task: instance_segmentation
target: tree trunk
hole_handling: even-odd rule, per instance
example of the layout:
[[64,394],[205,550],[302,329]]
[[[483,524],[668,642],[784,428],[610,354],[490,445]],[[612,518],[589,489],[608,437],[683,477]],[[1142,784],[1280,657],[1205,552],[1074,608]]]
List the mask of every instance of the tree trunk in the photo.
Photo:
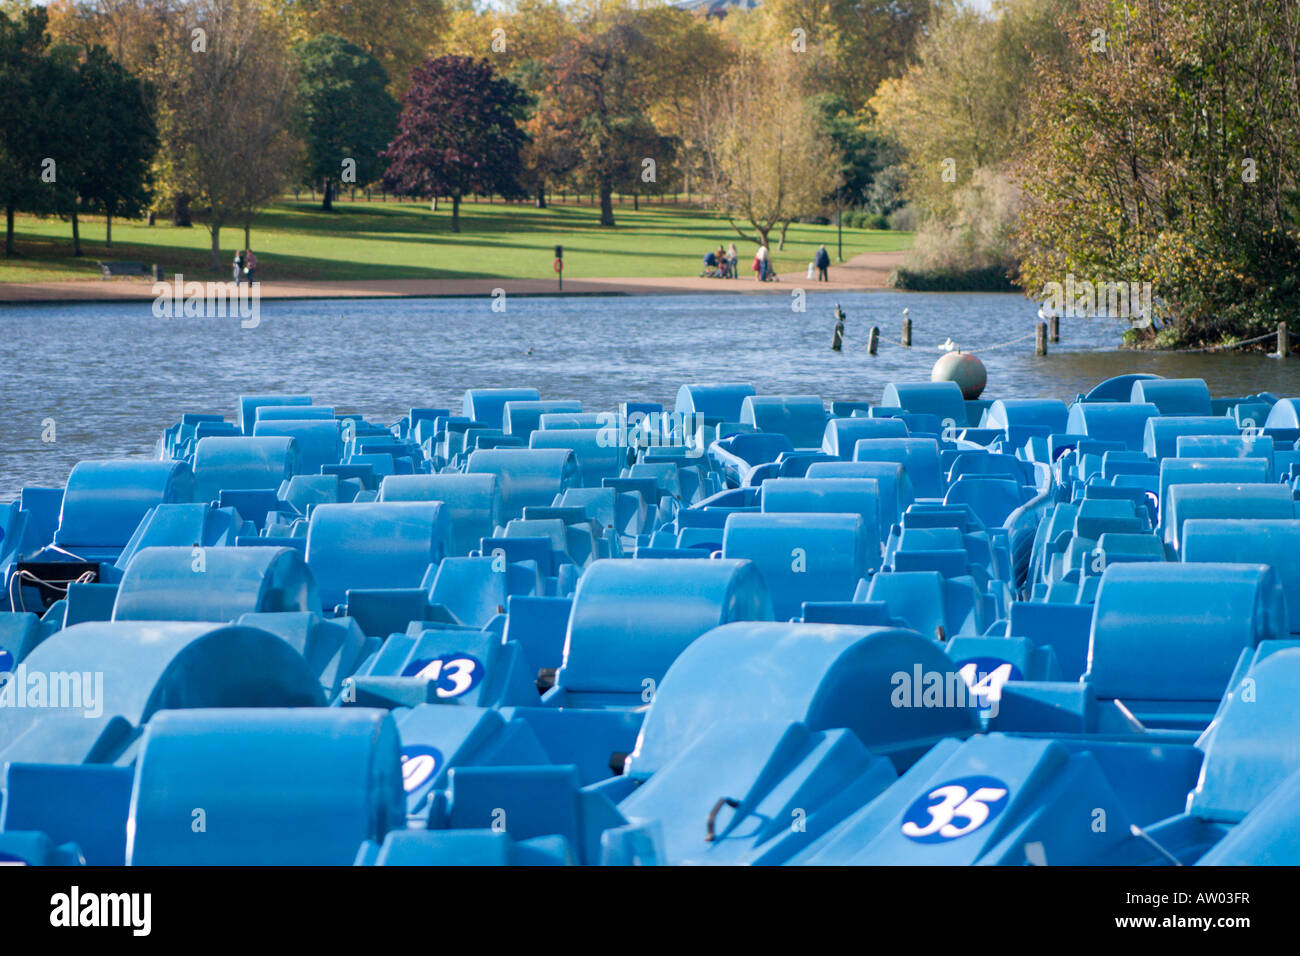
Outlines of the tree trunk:
[[615,227],[612,203],[612,187],[608,181],[602,180],[599,186],[600,214],[600,226],[605,227]]
[[539,187],[536,192],[536,198],[535,202],[536,208],[546,208],[547,205],[544,187]]
[[221,269],[219,241],[220,224],[214,221],[209,224],[209,228],[211,237],[210,268],[215,271]]
[[6,206],[6,225],[5,254],[7,258],[11,258],[15,255],[14,242],[14,222],[15,206],[11,204]]
[[188,193],[180,192],[173,197],[173,204],[172,221],[174,227],[192,227],[190,208],[191,197]]
[[73,242],[74,252],[74,256],[81,256],[82,252],[80,242],[78,216],[74,208],[71,217]]
[[243,228],[244,234],[244,244],[243,248],[246,250],[251,249],[251,242],[250,237],[251,223],[246,221]]
[[778,250],[784,250],[784,246],[785,244],[787,231],[791,221],[786,220],[781,225],[780,236],[778,244]]
[[106,243],[105,243],[107,250],[112,248],[112,215],[106,215]]
[[634,211],[639,211],[639,192],[635,191],[634,190],[633,195]]
[[459,232],[459,208],[461,197],[459,193],[453,193],[452,198],[452,209],[451,230],[454,234]]
[[333,208],[333,199],[330,180],[327,177],[323,179],[322,204],[322,211],[331,212]]

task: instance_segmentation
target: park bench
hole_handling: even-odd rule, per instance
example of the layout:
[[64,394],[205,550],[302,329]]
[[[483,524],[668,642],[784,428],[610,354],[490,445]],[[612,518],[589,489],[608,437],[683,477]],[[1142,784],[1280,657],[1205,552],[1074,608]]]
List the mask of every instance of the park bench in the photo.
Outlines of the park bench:
[[102,272],[102,279],[107,279],[115,276],[152,275],[151,269],[143,263],[134,261],[123,261],[107,262],[102,261],[97,262]]

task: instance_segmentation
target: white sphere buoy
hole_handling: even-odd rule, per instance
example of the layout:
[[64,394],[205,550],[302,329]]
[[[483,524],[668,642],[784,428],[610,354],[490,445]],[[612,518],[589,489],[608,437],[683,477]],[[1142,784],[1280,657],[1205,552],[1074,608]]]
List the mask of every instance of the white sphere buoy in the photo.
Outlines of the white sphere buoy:
[[976,400],[982,393],[987,383],[987,372],[981,360],[973,354],[954,349],[946,352],[937,360],[932,369],[931,382],[951,381],[958,384],[965,400]]

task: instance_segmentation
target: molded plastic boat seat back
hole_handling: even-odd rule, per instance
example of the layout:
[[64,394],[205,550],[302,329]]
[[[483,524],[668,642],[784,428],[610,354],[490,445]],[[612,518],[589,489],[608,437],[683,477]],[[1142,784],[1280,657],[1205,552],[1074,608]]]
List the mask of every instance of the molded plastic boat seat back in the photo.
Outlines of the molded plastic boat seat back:
[[251,436],[257,420],[257,409],[266,406],[311,406],[312,402],[311,397],[306,395],[289,395],[287,396],[240,396],[238,400],[237,413],[237,424],[241,433],[246,436]]
[[1231,831],[1197,862],[1197,866],[1300,866],[1300,828],[1294,827],[1295,809],[1300,803],[1300,769],[1297,769],[1255,806]]
[[1097,596],[1091,633],[1088,669],[1083,678],[1098,699],[1173,701],[1217,701],[1222,697],[1243,649],[1255,647],[1260,641],[1287,637],[1285,602],[1279,578],[1269,566],[1250,564],[1221,564],[1126,563],[1110,565],[1103,574]]
[[1154,403],[1162,416],[1212,416],[1211,398],[1206,382],[1201,379],[1139,379],[1133,382],[1129,400],[1133,403]]
[[1164,523],[1164,539],[1173,549],[1180,549],[1183,524],[1189,518],[1290,519],[1297,517],[1291,489],[1285,486],[1261,484],[1172,484],[1167,491],[1168,514]]
[[1226,436],[1239,436],[1239,431],[1234,421],[1224,416],[1214,417],[1198,417],[1160,417],[1148,419],[1145,425],[1142,449],[1147,456],[1157,461],[1176,455],[1178,440],[1183,437]]
[[582,403],[578,401],[553,401],[511,400],[503,404],[501,430],[507,435],[516,438],[526,443],[533,432],[539,428],[542,415],[550,413],[582,413]]
[[868,538],[865,550],[867,570],[874,571],[880,567],[880,549],[872,544],[881,537],[880,518],[879,485],[874,478],[777,478],[766,481],[762,487],[762,513],[835,513],[858,514],[863,520],[863,534]]
[[[59,720],[65,717],[100,734],[104,723],[116,717],[140,728],[160,709],[219,707],[312,707],[324,704],[321,686],[301,656],[280,637],[249,627],[193,623],[123,622],[84,622],[59,631],[30,652],[23,665],[30,674],[64,674],[79,677],[60,690],[62,707],[0,707],[0,759],[22,759],[53,763],[80,763],[88,756]],[[27,731],[22,758],[4,751]],[[31,740],[46,719],[56,724],[54,733]],[[94,688],[74,686],[88,678],[90,674]],[[112,748],[98,759],[114,759]]]
[[879,525],[882,541],[887,539],[891,527],[899,522],[902,515],[915,500],[911,481],[904,466],[894,462],[817,462],[809,466],[806,477],[810,479],[859,478],[869,478],[877,482],[880,507]]
[[756,394],[752,385],[741,383],[723,384],[689,384],[681,386],[677,394],[674,409],[677,414],[696,414],[736,422],[742,421],[741,414],[745,398]]
[[639,706],[644,692],[660,681],[674,660],[698,637],[718,625],[736,621],[771,621],[772,602],[755,565],[745,560],[698,561],[685,559],[637,560],[597,560],[585,571],[576,588],[564,649],[564,661],[555,684],[571,694],[627,694]]
[[1083,435],[1103,441],[1118,442],[1129,451],[1143,451],[1147,420],[1160,414],[1158,408],[1151,403],[1127,404],[1129,403],[1084,401],[1075,403],[1070,408],[1067,430],[1070,434]]
[[871,438],[908,438],[908,426],[899,418],[873,418],[859,417],[855,418],[833,418],[826,422],[820,446],[825,453],[844,461],[852,459],[857,440]]
[[1267,656],[1253,666],[1245,679],[1231,690],[1218,717],[1199,744],[1207,753],[1197,785],[1188,798],[1188,812],[1202,819],[1231,823],[1241,820],[1290,775],[1300,769],[1300,696],[1294,692],[1300,677],[1300,648],[1285,648]]
[[474,423],[502,430],[505,404],[512,401],[535,402],[540,400],[540,393],[535,388],[485,388],[483,389],[468,389],[464,394],[462,404],[462,416],[470,418]]
[[255,409],[254,425],[260,421],[289,420],[334,420],[336,416],[335,409],[329,406],[301,405],[262,405]]
[[136,554],[129,564],[118,587],[112,620],[196,621],[231,622],[242,614],[261,612],[322,612],[312,575],[299,551],[290,548],[176,547],[147,547]]
[[992,402],[982,415],[981,427],[1000,429],[1008,433],[1018,430],[1047,428],[1050,433],[1064,433],[1067,429],[1069,410],[1063,401],[1046,399],[1000,399]]
[[820,446],[827,422],[827,415],[821,399],[816,396],[746,396],[742,403],[740,423],[753,425],[759,432],[780,433],[786,435],[796,448],[816,448]]
[[447,553],[452,535],[447,508],[442,502],[402,501],[319,505],[313,510],[307,529],[306,558],[314,576],[323,607],[330,608],[345,603],[347,590],[357,588],[419,587],[429,566],[439,563]]
[[463,474],[455,472],[445,472],[434,475],[396,475],[385,477],[379,486],[378,501],[385,502],[407,501],[441,501],[448,511],[451,528],[450,554],[463,557],[476,547],[482,538],[491,536],[503,522],[501,494],[497,477],[491,474]]
[[585,487],[600,487],[603,479],[619,477],[623,468],[628,466],[631,450],[615,429],[548,429],[533,432],[529,441],[529,449],[567,449],[573,452],[580,475],[580,484]]
[[884,387],[880,405],[884,407],[897,407],[908,413],[933,415],[939,419],[941,429],[966,427],[976,423],[968,421],[965,401],[959,386],[951,381],[933,382],[889,383]]
[[1272,480],[1272,464],[1275,451],[1275,442],[1271,436],[1250,433],[1245,435],[1179,436],[1176,442],[1176,458],[1205,459],[1209,458],[1248,459],[1260,458],[1270,463],[1269,480]]
[[945,736],[965,736],[977,728],[976,710],[968,706],[921,706],[908,683],[918,676],[936,674],[940,683],[962,680],[939,645],[905,629],[794,623],[731,623],[708,632],[682,652],[661,682],[627,765],[627,774],[642,780],[657,771],[714,726],[751,721],[801,722],[813,730],[844,727],[853,731],[872,752],[888,755],[911,755]]
[[869,552],[878,553],[878,536],[872,536],[859,514],[802,513],[796,514],[734,513],[727,518],[723,538],[722,557],[753,560],[771,595],[773,613],[778,621],[799,617],[804,601],[838,601],[851,599],[858,581],[867,573]]
[[54,543],[65,548],[119,548],[127,544],[145,514],[156,505],[170,503],[186,503],[194,501],[194,480],[189,464],[178,461],[87,461],[76,464],[70,473],[63,497],[59,523],[54,535]]
[[578,487],[581,481],[579,468],[573,452],[566,448],[542,449],[519,449],[501,448],[475,451],[469,455],[465,469],[467,474],[486,474],[496,476],[502,499],[502,517],[507,519],[521,516],[525,506],[549,506],[570,487]]
[[881,439],[860,439],[854,445],[853,461],[893,462],[904,466],[917,497],[938,498],[943,496],[942,479],[938,441],[927,438],[885,438]]
[[222,490],[276,489],[299,470],[297,446],[293,438],[285,436],[248,437],[209,437],[200,439],[195,447],[193,466],[196,498],[201,501],[217,501]]
[[[169,711],[158,715],[146,729],[138,762],[128,825],[127,861],[129,865],[348,865],[364,840],[381,841],[388,831],[405,826],[399,739],[392,719],[385,711],[345,708],[313,710],[225,710]],[[220,839],[209,839],[206,830],[177,823],[193,817],[199,807],[207,823],[224,831]]]
[[1008,517],[1027,500],[1020,482],[1012,479],[963,477],[950,486],[944,498],[944,505],[962,504],[969,505],[987,528],[1001,527]]
[[1161,460],[1159,467],[1159,503],[1160,525],[1163,529],[1167,523],[1165,519],[1168,513],[1168,490],[1172,485],[1189,484],[1262,483],[1267,481],[1268,466],[1259,459],[1191,458],[1178,457]]
[[1183,562],[1228,562],[1248,564],[1258,563],[1270,565],[1278,576],[1284,591],[1291,635],[1300,634],[1300,519],[1256,519],[1248,520],[1192,518],[1183,523],[1181,558]]
[[297,446],[299,473],[310,475],[320,474],[322,466],[339,464],[343,451],[342,434],[338,420],[287,419],[283,420],[257,421],[252,432],[255,437],[279,436],[293,438]]

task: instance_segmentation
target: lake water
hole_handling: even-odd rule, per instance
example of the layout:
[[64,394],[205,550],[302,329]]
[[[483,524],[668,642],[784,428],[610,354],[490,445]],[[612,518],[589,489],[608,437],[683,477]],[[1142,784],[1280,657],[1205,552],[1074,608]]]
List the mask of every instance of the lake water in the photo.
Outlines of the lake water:
[[[805,312],[794,312],[785,293],[591,297],[511,297],[499,313],[488,298],[263,302],[259,327],[244,330],[237,319],[158,319],[149,304],[0,305],[0,502],[12,499],[23,485],[62,485],[75,462],[93,458],[152,455],[159,432],[188,411],[233,414],[241,393],[309,392],[317,402],[383,422],[393,421],[414,405],[458,408],[465,387],[535,386],[544,398],[581,400],[589,411],[613,410],[622,399],[673,402],[678,386],[687,382],[748,381],[762,394],[818,394],[824,399],[878,400],[889,381],[926,380],[945,338],[979,354],[989,370],[987,397],[1072,397],[1111,375],[1132,371],[1207,379],[1213,394],[1300,393],[1300,359],[1285,362],[1254,355],[1181,355],[1117,352],[1122,320],[1063,319],[1060,341],[1045,358],[1033,355],[1033,338],[996,350],[981,348],[1033,333],[1037,307],[1017,295],[884,293],[808,294]],[[845,352],[829,351],[836,301],[848,315]],[[897,343],[903,307],[911,309],[914,349],[902,349]],[[883,330],[879,355],[866,354],[866,332],[873,323]],[[41,441],[48,419],[54,419],[55,442]]]

